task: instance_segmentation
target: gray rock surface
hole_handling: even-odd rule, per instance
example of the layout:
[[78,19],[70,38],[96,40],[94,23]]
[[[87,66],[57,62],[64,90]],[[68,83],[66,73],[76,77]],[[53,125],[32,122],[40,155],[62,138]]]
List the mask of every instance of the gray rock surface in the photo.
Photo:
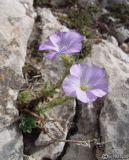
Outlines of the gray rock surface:
[[57,19],[53,14],[50,9],[46,8],[40,9],[40,7],[37,11],[40,16],[41,16],[42,26],[42,33],[41,37],[43,42],[48,36],[49,36],[54,33],[58,31],[68,31],[68,28],[64,26],[61,24],[60,23]]
[[[99,106],[98,108],[94,108],[92,104],[86,105],[88,104],[79,104],[78,106],[79,108],[77,120],[76,125],[77,123],[77,132],[70,137],[69,139],[76,140],[83,140],[81,141],[88,140],[92,140],[97,138],[98,136],[98,114]],[[71,143],[67,149],[66,148],[66,152],[63,157],[62,160],[96,160],[96,156],[95,151],[93,148],[86,147]]]
[[112,36],[108,36],[107,38],[109,42],[110,42],[116,46],[118,46],[118,42],[116,38]]
[[[75,112],[75,106],[74,102],[70,100],[70,101],[65,103],[64,105],[58,106],[47,113],[47,116],[50,118],[62,119],[65,120],[61,123],[57,122],[53,123],[54,122],[48,122],[45,126],[50,132],[52,136],[61,139],[66,139],[67,133],[68,135],[69,124],[72,120],[74,116]],[[54,160],[60,155],[64,147],[64,143],[54,142],[48,135],[43,132],[41,132],[41,133],[36,141],[34,146],[31,151],[31,155],[33,158],[37,160],[41,160],[47,158]],[[52,13],[50,9],[44,8],[38,10],[38,14],[41,18],[42,24],[41,26],[42,34],[40,35],[43,42],[48,36],[49,36],[57,31],[68,31],[68,30],[65,26],[61,25],[54,15]],[[42,78],[44,81],[48,81],[54,84],[59,78],[62,75],[64,68],[63,64],[60,58],[56,58],[58,59],[52,61],[45,58],[44,57],[42,62],[35,65],[35,62],[34,64],[36,68],[37,66],[41,70]],[[64,95],[61,92],[60,96]],[[59,96],[58,94],[55,96]]]
[[11,126],[11,127],[6,128],[0,131],[0,160],[22,160],[23,158],[23,148],[22,139],[23,141],[21,133],[19,133],[19,132],[15,126]]
[[71,139],[84,140],[89,139],[100,138],[102,142],[108,142],[104,146],[95,148],[86,148],[72,144],[68,147],[62,159],[65,160],[69,159],[72,160],[92,160],[97,159],[102,160],[102,156],[106,154],[113,159],[116,159],[113,157],[128,157],[129,153],[129,140],[128,136],[129,132],[129,101],[128,97],[129,93],[129,77],[128,73],[129,67],[129,56],[125,53],[117,46],[115,40],[115,44],[105,40],[101,40],[103,41],[98,44],[93,45],[92,53],[89,57],[84,60],[84,63],[92,63],[105,68],[109,82],[109,94],[105,97],[97,100],[95,103],[88,105],[79,104],[80,111],[77,122],[77,127],[78,129],[76,133],[70,137]]
[[115,34],[115,36],[121,44],[126,40],[129,38],[129,30],[123,26],[120,27],[116,28],[118,27],[114,28]]
[[128,72],[129,68],[129,56],[125,53],[118,47],[114,45],[107,41],[103,40],[102,42],[93,46],[93,48],[92,53],[90,57],[86,59],[86,62],[91,62],[100,66],[104,67],[107,73],[107,77],[109,81],[109,93],[104,102],[103,108],[102,108],[100,116],[100,127],[101,131],[100,136],[102,136],[102,141],[107,141],[110,142],[106,144],[104,154],[116,156],[116,157],[120,156],[127,157],[129,154],[129,144],[128,146],[129,140],[128,136],[129,134],[129,97],[128,99],[129,91],[129,76]]
[[129,0],[103,0],[102,2],[104,7],[107,6],[111,6],[115,4],[129,4]]
[[[70,127],[70,123],[72,120],[75,114],[75,106],[72,101],[68,101],[70,102],[66,102],[64,105],[58,106],[47,113],[50,118],[56,117],[55,118],[64,120],[64,121],[60,123],[61,122],[49,122],[45,124],[45,128],[50,132],[51,136],[59,139],[63,139],[65,140],[67,136],[69,127]],[[60,155],[64,148],[64,145],[66,145],[62,142],[57,142],[54,140],[49,136],[43,132],[42,131],[35,143],[35,147],[32,149],[32,153],[31,156],[35,158],[37,160],[41,160],[44,158],[49,158],[53,160],[57,160],[55,159]]]
[[14,128],[16,127],[7,128],[6,126],[12,123],[18,115],[18,110],[16,109],[15,100],[16,102],[18,92],[22,84],[23,77],[22,76],[22,68],[24,64],[25,61],[26,51],[27,42],[32,29],[34,18],[32,6],[33,2],[33,0],[23,0],[25,1],[15,0],[12,1],[8,0],[1,0],[0,3],[0,59],[0,159],[3,160],[9,160],[9,156],[11,159],[11,155],[13,154],[17,157],[13,157],[13,159],[18,160],[23,158],[18,158],[17,154],[15,154],[15,151],[20,152],[20,150],[22,154],[22,137],[20,133]]

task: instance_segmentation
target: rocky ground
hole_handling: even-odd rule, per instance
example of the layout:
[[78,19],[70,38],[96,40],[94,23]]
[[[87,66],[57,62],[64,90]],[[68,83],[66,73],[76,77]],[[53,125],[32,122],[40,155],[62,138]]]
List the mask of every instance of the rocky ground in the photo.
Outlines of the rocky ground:
[[[83,0],[35,0],[1,0],[0,3],[0,51],[0,110],[0,160],[87,160],[100,160],[104,159],[106,155],[111,156],[106,159],[122,159],[122,157],[129,159],[129,140],[128,136],[129,132],[129,102],[128,98],[129,92],[129,76],[128,72],[129,68],[129,0]],[[17,98],[19,91],[30,87],[35,90],[41,86],[45,81],[50,80],[53,84],[62,73],[63,63],[59,60],[52,62],[43,58],[43,53],[38,51],[38,45],[50,35],[57,31],[67,31],[72,29],[77,31],[86,36],[87,40],[84,44],[79,58],[84,62],[91,62],[105,68],[109,84],[109,94],[102,99],[98,99],[94,104],[84,104],[70,100],[62,106],[52,110],[47,113],[48,117],[59,118],[64,119],[63,123],[55,122],[47,123],[46,127],[50,130],[52,134],[62,139],[79,140],[94,140],[95,143],[91,144],[90,148],[75,144],[55,141],[43,132],[35,130],[30,134],[24,134],[19,130],[17,121],[19,114],[16,103]]]

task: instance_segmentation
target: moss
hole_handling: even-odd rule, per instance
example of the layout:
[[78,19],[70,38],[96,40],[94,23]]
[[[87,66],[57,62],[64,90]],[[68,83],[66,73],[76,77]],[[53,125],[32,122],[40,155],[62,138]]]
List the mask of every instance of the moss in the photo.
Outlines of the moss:
[[23,115],[21,116],[21,120],[19,126],[19,127],[23,132],[24,133],[31,133],[33,128],[36,128],[36,119],[35,118],[28,115]]
[[82,34],[86,36],[88,36],[88,38],[91,38],[92,36],[91,27],[94,23],[94,19],[92,14],[92,10],[90,13],[91,8],[90,10],[90,7],[86,8],[88,9],[71,9],[67,12],[68,16],[66,17],[60,17],[60,21],[66,25],[69,27],[67,28],[75,29]]
[[[34,0],[34,7],[39,7],[37,6],[41,7],[45,7],[44,6],[48,7],[52,7],[56,8],[56,6],[52,6],[51,4],[51,0]],[[60,3],[59,7],[60,6],[61,7],[72,6],[77,3],[77,0],[65,0],[65,3]],[[63,4],[63,5],[62,6],[62,4]],[[64,4],[65,4],[65,5],[64,6]]]
[[108,8],[110,12],[110,15],[120,19],[122,23],[126,23],[129,24],[129,5],[125,4],[116,4],[112,5],[112,6]]
[[69,6],[71,6],[77,3],[77,0],[65,0],[66,2],[65,3]]
[[22,104],[27,103],[28,103],[32,100],[33,96],[32,98],[32,94],[31,90],[27,89],[27,90],[20,92],[18,96],[18,101],[20,104],[24,103]]
[[[98,18],[98,22],[97,27],[100,33],[108,33],[110,35],[114,35],[114,30],[112,29],[115,23],[122,23],[126,26],[128,27],[129,25],[129,5],[121,4],[115,4],[109,7],[106,8],[110,11],[110,12],[103,14]],[[117,19],[117,20],[118,21],[114,22],[109,18],[107,17],[113,17]]]
[[41,7],[48,6],[49,8],[50,4],[50,0],[34,0],[34,7],[38,7],[39,6]]
[[91,41],[89,40],[87,40],[83,45],[82,51],[81,51],[79,55],[79,59],[82,59],[89,55],[91,53],[92,45]]

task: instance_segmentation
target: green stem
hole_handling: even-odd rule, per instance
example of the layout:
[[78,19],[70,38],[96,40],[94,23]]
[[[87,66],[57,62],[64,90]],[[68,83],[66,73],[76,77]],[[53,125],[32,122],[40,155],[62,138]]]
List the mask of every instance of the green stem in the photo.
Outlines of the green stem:
[[60,105],[67,101],[67,100],[74,99],[72,97],[64,96],[63,97],[59,97],[55,99],[54,99],[46,104],[43,108],[43,113],[53,108],[58,105]]
[[53,96],[56,90],[56,89],[60,88],[63,81],[65,77],[69,74],[69,70],[73,63],[74,64],[75,63],[75,59],[67,54],[63,55],[62,54],[62,58],[61,56],[63,63],[64,61],[64,65],[65,69],[63,74],[61,78],[57,81],[55,85],[54,85],[48,89],[48,87],[46,90],[44,86],[39,92],[37,96],[38,97],[36,98],[41,97],[45,96],[43,97]]
[[43,96],[47,96],[46,97],[50,95],[53,95],[55,93],[55,89],[60,88],[61,85],[63,81],[67,74],[68,76],[69,72],[69,68],[65,68],[65,70],[61,78],[57,81],[55,85],[49,89],[45,90],[43,89],[45,88],[41,89],[41,90],[39,94],[39,95]]
[[69,70],[66,68],[62,76],[57,82],[52,89],[52,91],[55,90],[55,89],[60,87],[63,81],[66,76],[67,74],[68,76]]

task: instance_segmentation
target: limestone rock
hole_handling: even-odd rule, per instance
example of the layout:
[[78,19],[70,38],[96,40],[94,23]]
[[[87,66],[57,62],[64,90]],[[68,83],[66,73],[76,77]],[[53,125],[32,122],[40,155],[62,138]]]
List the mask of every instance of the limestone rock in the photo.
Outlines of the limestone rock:
[[[92,140],[98,137],[98,115],[97,113],[99,109],[99,107],[97,108],[93,107],[93,105],[92,104],[86,105],[88,104],[78,104],[78,109],[77,114],[78,116],[75,123],[77,124],[76,129],[77,127],[77,132],[75,132],[71,137],[70,135],[69,139],[76,140],[81,140],[83,141],[88,140]],[[62,160],[96,160],[96,157],[94,149],[87,146],[86,147],[72,143],[70,143],[66,150],[66,152],[63,157]]]
[[129,38],[129,30],[123,26],[120,27],[115,29],[114,27],[115,35],[116,37],[121,44]]
[[106,39],[110,40],[108,41],[117,46],[118,46],[118,42],[116,38],[112,36],[108,36],[108,38]]
[[[64,120],[64,121],[60,123],[58,122],[48,122],[45,126],[50,133],[52,137],[54,137],[60,139],[66,139],[68,132],[69,127],[75,113],[74,108],[75,106],[72,101],[64,104],[65,105],[58,106],[52,110],[48,112],[49,117],[51,118],[53,117]],[[35,146],[32,152],[34,152],[32,155],[35,159],[42,160],[42,158],[49,158],[53,160],[57,160],[56,159],[61,153],[63,149],[65,144],[62,142],[57,142],[55,141],[50,137],[46,134],[42,132],[39,136],[35,143]],[[37,148],[41,148],[39,149],[35,149]],[[35,151],[36,150],[36,153]]]
[[119,156],[123,156],[129,155],[129,144],[128,146],[129,140],[128,136],[129,134],[129,97],[128,99],[129,91],[129,76],[128,72],[129,68],[129,56],[125,53],[118,47],[115,45],[110,43],[110,42],[103,40],[102,42],[93,46],[92,53],[90,57],[85,60],[85,62],[89,62],[104,67],[106,71],[108,80],[109,80],[109,93],[104,102],[103,108],[102,108],[100,116],[100,124],[101,136],[103,141],[107,141],[110,142],[105,145],[105,151],[104,153],[108,155],[113,155],[117,157]]
[[54,33],[58,31],[68,31],[68,28],[60,24],[60,23],[57,19],[53,14],[50,9],[46,8],[41,9],[39,8],[37,12],[39,12],[37,13],[41,16],[42,24],[42,33],[41,38],[42,36],[42,41],[43,41],[49,36]]
[[129,53],[129,45],[125,43],[123,43],[120,47],[122,48],[124,52]]
[[[22,76],[22,68],[24,64],[25,61],[26,51],[27,42],[32,29],[34,19],[33,16],[33,7],[32,9],[33,0],[16,0],[12,1],[8,0],[1,0],[0,3],[0,38],[0,158],[5,159],[3,160],[8,160],[12,153],[15,154],[15,149],[19,153],[22,147],[22,138],[21,136],[14,127],[13,127],[9,129],[5,126],[11,124],[18,115],[18,110],[16,109],[15,100],[16,102],[18,92],[22,84],[23,77]],[[18,156],[16,154],[15,160],[19,160]]]
[[9,127],[0,131],[0,158],[2,160],[22,160],[23,158],[23,150],[22,141],[22,137],[21,132],[20,134],[16,127],[12,126],[14,127]]

